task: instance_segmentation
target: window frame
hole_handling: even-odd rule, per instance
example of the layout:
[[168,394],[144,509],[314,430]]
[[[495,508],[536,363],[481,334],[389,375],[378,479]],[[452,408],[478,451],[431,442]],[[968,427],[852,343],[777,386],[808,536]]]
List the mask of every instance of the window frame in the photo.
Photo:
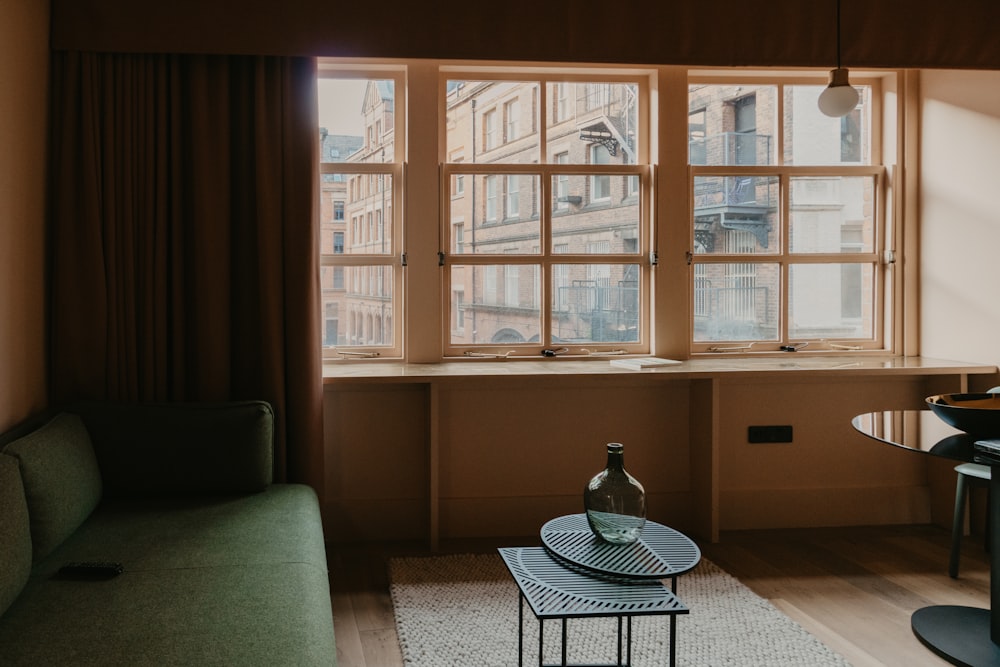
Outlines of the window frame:
[[[477,162],[475,156],[460,163],[448,162],[445,125],[447,96],[442,95],[439,106],[442,201],[447,204],[452,199],[449,186],[458,174],[472,175],[474,179],[493,174],[515,177],[525,174],[538,176],[537,211],[540,239],[537,254],[455,254],[449,251],[454,245],[450,212],[444,209],[440,216],[442,283],[442,321],[452,322],[452,266],[493,267],[486,271],[502,271],[504,265],[517,267],[517,274],[538,287],[539,342],[507,343],[455,343],[450,336],[452,326],[442,327],[443,359],[494,357],[538,359],[542,349],[558,348],[564,358],[613,353],[651,353],[652,265],[650,259],[654,234],[652,166],[650,162],[652,135],[650,117],[652,81],[656,74],[648,70],[631,70],[627,73],[582,65],[574,68],[512,68],[506,71],[470,66],[440,67],[438,90],[446,91],[450,80],[485,81],[510,81],[534,84],[539,98],[532,110],[539,116],[523,126],[534,128],[520,132],[519,141],[537,137],[539,162],[531,164]],[[558,164],[555,157],[565,149],[548,143],[548,129],[567,120],[554,121],[558,99],[549,100],[550,83],[593,84],[596,80],[601,85],[623,83],[636,85],[639,92],[638,117],[640,128],[635,164],[590,164],[590,160],[576,164]],[[606,264],[639,266],[639,297],[638,338],[635,342],[603,342],[570,344],[552,341],[553,298],[552,293],[554,267],[565,265],[601,265]],[[623,199],[638,199],[639,237],[636,252],[601,255],[556,253],[551,238],[552,218],[567,213],[555,200],[553,178],[557,176],[578,176],[636,177],[638,193],[625,193]],[[467,306],[475,298],[466,287]],[[608,206],[612,198],[610,194],[598,204]],[[534,300],[522,295],[520,302],[526,305]],[[489,281],[490,286],[500,282],[498,276]]]
[[[786,86],[815,86],[823,84],[815,78],[798,75],[748,76],[727,73],[711,74],[689,75],[687,85],[764,85],[777,87],[777,106],[773,163],[766,165],[735,164],[725,165],[691,164],[689,151],[687,184],[690,209],[687,226],[690,237],[688,294],[690,310],[688,344],[692,357],[701,354],[779,352],[800,346],[812,352],[839,350],[884,352],[892,348],[888,342],[894,319],[892,293],[892,250],[895,246],[894,232],[899,228],[892,220],[891,193],[888,182],[889,170],[883,159],[882,96],[881,83],[878,78],[852,77],[852,84],[871,86],[869,117],[870,164],[792,165],[784,164],[785,114],[783,109]],[[750,254],[726,252],[698,253],[695,249],[695,182],[700,177],[776,178],[778,187],[778,248],[772,252]],[[714,264],[777,264],[779,268],[778,300],[781,305],[777,314],[777,340],[721,339],[708,341],[695,339],[696,316],[699,305],[695,287],[700,269]],[[792,178],[825,177],[871,177],[874,181],[872,212],[873,233],[872,248],[870,252],[792,252],[790,203]],[[792,304],[790,297],[790,275],[792,267],[824,264],[846,266],[869,265],[873,267],[871,294],[872,334],[870,338],[794,338],[789,333]]]
[[[360,236],[370,241],[389,240],[392,245],[390,253],[358,253],[350,247],[359,245],[345,239],[344,253],[320,254],[320,266],[342,271],[345,288],[360,281],[365,292],[380,298],[391,288],[391,307],[381,315],[382,323],[374,342],[358,345],[353,344],[324,346],[321,352],[324,362],[341,359],[377,358],[404,359],[404,340],[403,335],[405,299],[404,260],[406,249],[403,221],[404,181],[404,160],[406,141],[406,79],[404,67],[365,66],[320,59],[317,73],[318,79],[392,80],[393,84],[393,118],[391,130],[385,131],[380,119],[374,124],[364,129],[365,150],[372,150],[371,140],[378,128],[380,141],[391,132],[393,136],[392,160],[382,162],[319,162],[320,177],[327,174],[340,175],[346,180],[345,236],[355,240]],[[390,195],[388,221],[382,208],[376,216],[371,210],[363,214],[347,216],[346,212],[351,197],[362,198],[378,187],[381,177],[389,176],[391,187],[382,186]],[[350,315],[339,312],[340,328],[350,328]],[[391,285],[386,285],[383,276],[386,268],[392,271]],[[393,337],[391,343],[384,343],[384,331]],[[388,326],[385,319],[392,320]]]
[[[698,268],[712,262],[745,261],[746,255],[694,257],[692,182],[697,175],[768,175],[787,180],[812,168],[826,176],[839,169],[845,175],[878,172],[877,233],[872,253],[859,253],[875,267],[879,282],[873,290],[876,335],[872,341],[835,348],[810,345],[804,353],[898,353],[912,343],[912,315],[904,319],[903,304],[917,288],[900,266],[904,238],[914,219],[900,209],[912,196],[902,190],[910,181],[894,170],[914,132],[905,123],[911,104],[905,72],[892,70],[852,73],[852,83],[871,86],[871,164],[816,168],[791,165],[757,165],[714,167],[690,164],[688,93],[691,83],[825,84],[826,72],[692,68],[681,66],[638,67],[429,61],[378,61],[320,58],[320,77],[375,79],[392,79],[396,87],[394,123],[394,163],[320,163],[320,173],[331,173],[330,164],[342,166],[337,175],[390,173],[392,178],[392,256],[352,256],[349,240],[343,255],[321,256],[320,265],[347,272],[355,267],[390,264],[393,268],[392,346],[350,347],[346,356],[324,348],[324,360],[401,360],[422,363],[505,355],[513,348],[510,344],[449,345],[451,327],[469,329],[475,321],[453,316],[450,264],[516,264],[522,279],[536,282],[541,296],[535,307],[551,317],[551,293],[567,266],[600,263],[587,254],[565,254],[545,239],[543,226],[540,247],[524,255],[455,255],[450,234],[454,220],[448,220],[449,191],[457,198],[470,196],[473,180],[488,174],[538,174],[538,191],[530,193],[533,215],[548,223],[579,203],[555,206],[553,174],[582,177],[595,174],[592,164],[557,164],[553,156],[563,149],[545,139],[548,130],[569,119],[560,117],[547,83],[586,83],[621,80],[639,83],[646,90],[639,118],[644,127],[635,165],[608,165],[598,173],[637,179],[641,219],[640,238],[635,255],[614,255],[612,262],[640,265],[642,309],[640,345],[572,345],[560,360],[618,351],[673,357],[782,355],[780,341],[751,347],[717,341],[694,343],[694,288]],[[518,143],[539,136],[540,164],[491,166],[469,162],[469,155],[456,152],[446,160],[446,115],[443,96],[448,79],[538,81],[530,122],[524,108]],[[343,223],[347,238],[367,228],[367,221],[347,211]],[[519,348],[509,358],[539,360],[540,344]],[[474,296],[469,285],[455,285],[466,306]],[[855,254],[842,251],[828,258],[846,266]],[[338,316],[341,331],[349,329],[349,319],[342,311]],[[825,258],[815,255],[800,263],[820,263]],[[783,229],[782,253],[787,253],[787,229]],[[408,319],[406,313],[419,311],[426,316]],[[497,105],[482,105],[481,112],[498,110]],[[783,209],[781,225],[788,226],[788,211]],[[459,192],[449,187],[449,182],[466,186]],[[759,253],[752,261],[766,261],[771,258]],[[408,244],[415,257],[405,262]],[[584,103],[571,95],[566,104]],[[523,202],[523,218],[528,217],[528,202]],[[504,141],[498,139],[491,150],[502,148]],[[613,180],[612,190],[617,197],[619,185]],[[786,279],[783,298],[788,308]],[[483,142],[481,131],[473,140]],[[360,181],[347,187],[364,187]]]

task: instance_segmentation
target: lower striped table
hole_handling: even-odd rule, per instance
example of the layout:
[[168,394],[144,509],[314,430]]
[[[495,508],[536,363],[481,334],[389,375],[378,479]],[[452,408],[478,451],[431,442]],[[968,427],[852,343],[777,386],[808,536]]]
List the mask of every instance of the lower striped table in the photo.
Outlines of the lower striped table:
[[[599,573],[555,557],[542,547],[512,547],[498,550],[519,589],[518,638],[518,666],[523,667],[524,647],[524,606],[526,601],[539,623],[538,663],[540,667],[568,667],[567,620],[594,617],[617,618],[617,663],[572,665],[574,667],[630,667],[632,663],[632,618],[636,616],[669,615],[670,666],[675,666],[676,615],[688,613],[688,608],[658,579],[613,576]],[[561,619],[561,662],[556,665],[544,665],[544,622],[550,619]]]

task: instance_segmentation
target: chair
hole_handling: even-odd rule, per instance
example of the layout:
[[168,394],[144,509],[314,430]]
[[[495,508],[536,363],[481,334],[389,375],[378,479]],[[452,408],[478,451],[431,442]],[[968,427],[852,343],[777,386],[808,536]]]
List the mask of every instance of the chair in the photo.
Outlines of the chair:
[[[955,467],[957,474],[956,497],[953,520],[951,553],[949,564],[949,574],[953,579],[958,577],[961,543],[964,530],[964,515],[969,485],[989,487],[991,476],[991,468],[985,465],[970,463],[963,463]],[[989,389],[987,393],[1000,393],[1000,386]],[[986,548],[989,548],[989,533],[987,530],[986,541]]]
[[[991,470],[989,466],[972,463],[963,463],[955,467],[957,474],[956,497],[952,530],[952,541],[949,568],[949,574],[953,579],[958,577],[961,544],[964,530],[964,514],[969,485],[982,486],[989,486],[991,475]],[[987,544],[989,538],[987,533]]]

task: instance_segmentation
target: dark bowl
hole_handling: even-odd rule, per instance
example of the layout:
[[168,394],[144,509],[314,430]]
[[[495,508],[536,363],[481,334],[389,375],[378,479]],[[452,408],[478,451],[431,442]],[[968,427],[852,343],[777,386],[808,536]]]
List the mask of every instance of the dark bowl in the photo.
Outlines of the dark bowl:
[[1000,438],[1000,393],[955,393],[930,396],[925,399],[930,409],[943,421],[953,427],[972,435],[982,438]]

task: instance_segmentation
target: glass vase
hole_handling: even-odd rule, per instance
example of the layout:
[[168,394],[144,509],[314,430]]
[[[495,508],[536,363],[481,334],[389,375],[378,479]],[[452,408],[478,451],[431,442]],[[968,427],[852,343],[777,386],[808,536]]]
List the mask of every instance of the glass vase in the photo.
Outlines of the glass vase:
[[600,538],[612,544],[627,544],[637,541],[645,523],[646,510],[645,493],[643,486],[625,470],[623,459],[623,444],[610,442],[607,446],[607,467],[590,480],[584,489],[584,504],[589,525],[592,531]]

